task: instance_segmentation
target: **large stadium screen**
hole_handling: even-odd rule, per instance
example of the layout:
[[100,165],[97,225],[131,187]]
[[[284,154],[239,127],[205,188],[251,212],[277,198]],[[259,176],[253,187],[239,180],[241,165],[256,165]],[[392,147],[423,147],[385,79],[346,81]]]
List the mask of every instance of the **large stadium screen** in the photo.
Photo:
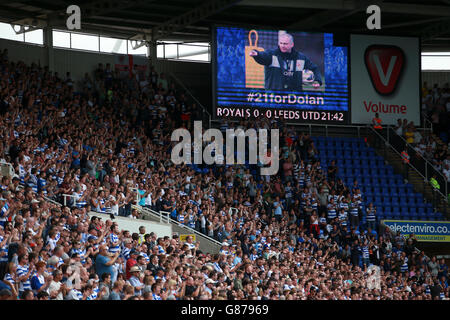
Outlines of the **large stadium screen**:
[[267,30],[232,27],[216,27],[214,37],[214,94],[215,105],[214,113],[215,119],[259,119],[263,118],[285,120],[289,122],[348,123],[349,106],[348,81],[348,47],[336,45],[333,33],[288,32],[280,30]]

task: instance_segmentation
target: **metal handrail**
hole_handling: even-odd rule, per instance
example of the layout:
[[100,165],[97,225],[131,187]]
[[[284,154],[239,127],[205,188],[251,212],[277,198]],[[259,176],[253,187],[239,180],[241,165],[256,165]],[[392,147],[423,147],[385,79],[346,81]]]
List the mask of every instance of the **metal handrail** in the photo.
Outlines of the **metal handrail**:
[[[422,117],[424,121],[424,128],[419,128],[417,129],[432,131],[433,127],[433,123],[428,119],[426,113],[422,111],[421,114],[422,112]],[[429,123],[429,128],[427,128],[426,124]]]
[[43,198],[47,201],[52,203],[61,207],[62,205],[62,204],[45,196]]
[[[222,244],[218,241],[190,227],[180,223],[172,218],[171,219],[170,214],[166,217],[168,217],[168,223],[172,223],[182,228],[188,229],[190,233],[191,232],[204,238],[205,238],[218,245]],[[169,212],[164,211],[160,211],[160,213],[157,212],[152,209],[146,207],[136,206],[138,208],[143,212],[152,214],[152,215],[161,219],[162,213],[167,213]]]
[[[440,190],[437,190],[444,198],[445,201],[447,201],[447,180],[445,176],[440,171],[436,169],[434,165],[420,154],[421,153],[416,153],[417,158],[418,157],[428,165],[429,165],[436,170],[435,171],[442,179],[445,183],[445,190],[446,188],[445,194],[446,195],[442,194]],[[394,129],[389,126],[387,127],[388,133],[388,138],[390,130],[398,137],[404,142],[405,146],[410,144],[405,140],[403,136],[399,135]],[[429,180],[428,171],[426,170],[425,174],[425,178],[428,182]],[[410,166],[414,167],[410,162]],[[395,150],[396,149],[392,147],[392,149],[394,149]]]
[[[11,163],[3,161],[1,161],[0,164],[0,166],[4,166],[9,167],[10,170],[9,170],[12,177],[18,177],[18,176],[15,172],[14,167]],[[3,170],[0,170],[0,176],[2,171]]]
[[[377,135],[378,137],[384,141],[386,146],[390,147],[395,153],[401,157],[401,153],[396,150],[396,149],[392,147],[388,140],[386,139],[370,125],[367,125],[367,128]],[[416,168],[410,164],[409,164],[420,176],[426,180],[426,177]]]
[[[284,124],[291,126],[304,126],[309,127],[309,134],[312,135],[312,127],[320,127],[325,128],[325,136],[329,137],[328,136],[328,128],[352,128],[356,129],[358,138],[360,138],[360,130],[366,127],[364,126],[366,125],[347,125],[343,126],[342,124],[337,125],[329,124],[304,123],[291,123],[287,122]],[[225,120],[230,123],[239,123],[239,120],[229,119],[231,120]],[[223,120],[217,119],[210,120],[215,123],[219,123],[223,122]]]
[[139,205],[139,203],[141,199],[139,192],[138,193],[139,189],[137,188],[131,188],[131,190],[135,192],[137,196],[136,197],[136,205]]
[[[320,127],[329,128],[351,128],[362,129],[366,128],[369,124],[363,124],[359,125],[355,124],[351,125],[335,124],[313,123],[306,123],[294,122],[296,123],[289,122],[285,122],[286,125],[299,126]],[[230,119],[226,119],[227,122],[238,123],[242,120]],[[218,123],[222,123],[224,119],[212,119],[211,122]],[[424,127],[418,127],[415,129],[420,130],[429,130],[428,128]],[[383,125],[384,128],[387,125]]]
[[[367,126],[369,130],[370,130],[381,139],[384,141],[386,146],[388,147],[401,157],[401,153],[399,152],[394,148],[392,146],[389,142],[389,141],[384,138],[381,134],[374,129],[373,128],[372,126],[368,125]],[[428,182],[427,178],[414,166],[410,164],[412,163],[408,163],[408,166],[415,170],[424,180],[425,181],[428,183]],[[433,189],[444,198],[444,201],[447,201],[446,197],[439,191],[441,190]]]
[[208,111],[195,97],[190,91],[182,82],[182,81],[171,72],[169,72],[169,75],[176,81],[178,85],[180,85],[185,92],[193,99],[196,104],[202,108],[204,112],[206,112],[208,116],[208,120],[209,128],[211,127],[211,123],[212,119],[211,120],[211,115]]
[[166,223],[170,223],[170,212],[165,211],[161,211],[159,212],[160,214],[160,220],[162,223],[163,219],[164,221],[163,216],[165,216],[166,222]]
[[[43,198],[47,201],[52,203],[60,207],[62,206],[62,204],[56,201],[51,199],[46,196],[43,196]],[[24,186],[21,184],[19,184],[18,187],[20,189],[24,189]],[[37,192],[31,191],[35,193]]]
[[65,206],[67,206],[67,199],[66,201],[67,197],[75,198],[74,199],[73,207],[74,206],[76,205],[76,196],[67,194],[63,194],[64,200],[63,199],[64,205]]
[[168,222],[163,222],[161,218],[160,219],[160,214],[159,214],[155,211],[148,208],[137,205],[132,205],[131,207],[134,209],[136,209],[144,213],[144,214],[153,216],[155,219],[159,219],[161,224],[163,223],[168,224],[170,223]]

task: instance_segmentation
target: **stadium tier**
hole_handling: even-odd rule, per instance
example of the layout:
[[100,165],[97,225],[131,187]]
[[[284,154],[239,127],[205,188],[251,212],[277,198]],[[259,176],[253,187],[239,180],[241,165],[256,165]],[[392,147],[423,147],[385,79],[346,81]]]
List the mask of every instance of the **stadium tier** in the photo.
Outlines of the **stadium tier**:
[[[3,162],[11,163],[17,176],[2,178],[1,219],[0,223],[2,298],[67,300],[188,299],[439,299],[448,296],[446,263],[414,252],[415,237],[406,240],[404,236],[380,225],[382,219],[433,220],[443,218],[417,193],[360,139],[311,136],[288,126],[281,130],[280,169],[275,176],[260,176],[260,166],[247,162],[243,165],[172,165],[166,152],[172,145],[168,134],[179,124],[192,124],[193,119],[183,119],[172,112],[181,96],[174,86],[171,91],[159,91],[159,100],[140,110],[147,121],[139,123],[128,106],[101,94],[113,89],[123,99],[132,93],[124,79],[108,74],[108,69],[97,68],[92,82],[84,81],[84,89],[94,87],[91,92],[60,94],[69,90],[71,79],[61,79],[40,67],[11,62],[3,51],[1,71],[12,81],[0,83],[4,92],[1,117],[3,142],[0,150]],[[201,252],[191,237],[160,237],[150,230],[120,230],[113,217],[119,215],[133,219],[141,217],[140,207],[158,212],[167,210],[174,220],[221,243],[218,252]],[[143,102],[156,93],[151,90],[160,84],[157,79],[141,89]],[[248,128],[257,124],[242,121],[239,125],[230,123],[229,128]],[[374,286],[368,284],[366,278],[379,271]],[[111,217],[102,222],[95,214],[110,213]],[[119,135],[118,124],[133,131]],[[149,162],[142,157],[143,152],[151,155]],[[419,279],[431,271],[433,278]],[[397,286],[387,279],[397,278]],[[91,128],[102,134],[89,133]],[[151,130],[140,130],[146,124]],[[327,280],[319,282],[320,274]],[[168,95],[173,103],[166,104]]]
[[336,138],[314,137],[316,143],[322,167],[326,170],[330,161],[335,160],[338,168],[338,175],[348,186],[352,186],[356,180],[364,197],[364,207],[366,207],[371,203],[378,208],[377,215],[378,221],[385,219],[416,220],[443,220],[443,214],[434,211],[431,203],[427,203],[421,193],[414,192],[413,186],[409,183],[405,183],[405,179],[402,175],[394,173],[394,169],[390,165],[386,164],[384,158],[376,154],[373,148],[367,147],[362,138]]

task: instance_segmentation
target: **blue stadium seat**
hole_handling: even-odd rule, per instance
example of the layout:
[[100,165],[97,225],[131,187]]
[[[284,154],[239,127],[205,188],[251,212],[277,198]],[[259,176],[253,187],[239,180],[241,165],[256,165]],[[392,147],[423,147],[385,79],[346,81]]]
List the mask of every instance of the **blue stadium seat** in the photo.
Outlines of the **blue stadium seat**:
[[384,179],[388,179],[389,177],[389,175],[387,175],[385,170],[383,168],[379,168],[378,171],[378,175]]
[[402,216],[401,215],[400,211],[393,211],[392,214],[394,218],[394,219],[398,219]]
[[416,212],[410,212],[409,215],[411,220],[417,220],[419,216]]
[[340,154],[342,158],[346,161],[351,161],[353,158],[351,154],[349,153],[351,152],[346,152],[342,153],[342,149],[340,153],[338,153],[339,156]]
[[424,212],[418,212],[418,220],[422,220],[426,218],[426,213]]
[[436,213],[434,212],[430,212],[426,213],[426,216],[430,219],[435,220],[436,216]]
[[392,204],[392,206],[400,207],[400,201],[399,203],[398,198],[393,198],[391,202]]
[[408,209],[410,213],[417,213],[417,207],[415,206],[408,206]]
[[405,198],[400,198],[399,203],[400,206],[404,208],[408,207],[408,205]]
[[399,187],[398,190],[398,196],[401,198],[406,198],[406,193],[404,189],[404,188]]
[[418,200],[416,203],[416,207],[421,208],[423,208],[425,212],[425,203],[424,204],[423,200]]
[[382,198],[386,198],[385,199],[391,196],[391,194],[387,188],[383,188],[382,191],[381,195],[384,197]]
[[359,151],[353,150],[351,154],[352,155],[352,159],[355,159],[360,158],[361,155]]
[[409,216],[410,213],[407,207],[401,207],[401,211],[400,211],[402,216]]

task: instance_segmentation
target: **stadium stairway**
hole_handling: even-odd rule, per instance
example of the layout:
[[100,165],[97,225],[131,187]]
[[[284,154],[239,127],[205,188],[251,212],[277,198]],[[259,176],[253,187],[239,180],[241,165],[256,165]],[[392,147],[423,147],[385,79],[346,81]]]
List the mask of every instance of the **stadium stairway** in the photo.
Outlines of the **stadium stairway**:
[[[431,221],[443,220],[444,216],[441,212],[435,211],[430,201],[421,193],[417,191],[411,183],[405,183],[403,176],[397,173],[392,165],[386,162],[384,158],[376,153],[374,148],[367,146],[362,138],[342,137],[329,137],[317,136],[313,138],[319,152],[319,157],[322,168],[326,171],[331,161],[336,159],[338,168],[338,175],[351,190],[355,178],[358,182],[364,199],[363,208],[365,209],[371,201],[377,207],[378,221],[385,219]],[[365,210],[363,210],[363,218],[359,227],[365,226],[366,221]]]
[[[405,179],[414,186],[415,191],[423,194],[425,199],[433,204],[437,212],[441,212],[448,218],[450,215],[450,207],[443,197],[436,195],[433,189],[428,181],[425,181],[423,177],[419,175],[416,171],[410,169],[408,172],[408,176],[404,175]],[[401,156],[396,153],[389,148],[385,148],[382,153],[385,153],[385,159],[394,167],[397,172],[402,172],[402,163]]]
[[132,208],[136,209],[142,213],[142,218],[146,220],[151,220],[151,221],[167,223],[171,225],[173,233],[177,233],[179,235],[193,235],[193,238],[200,243],[199,248],[202,252],[205,252],[213,254],[218,253],[221,247],[221,243],[197,231],[170,218],[170,215],[166,214],[165,215],[163,211],[159,213],[153,210],[139,206],[133,205]]

